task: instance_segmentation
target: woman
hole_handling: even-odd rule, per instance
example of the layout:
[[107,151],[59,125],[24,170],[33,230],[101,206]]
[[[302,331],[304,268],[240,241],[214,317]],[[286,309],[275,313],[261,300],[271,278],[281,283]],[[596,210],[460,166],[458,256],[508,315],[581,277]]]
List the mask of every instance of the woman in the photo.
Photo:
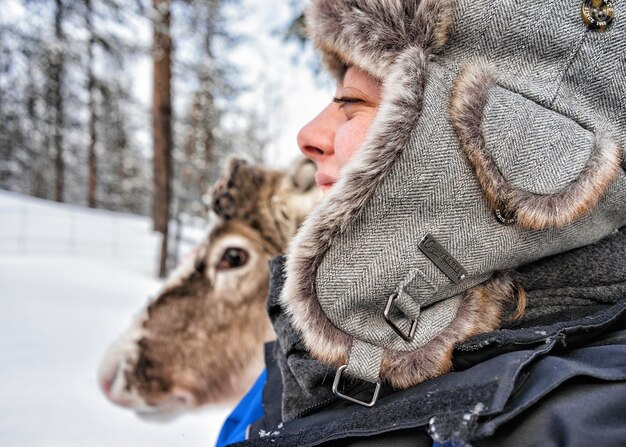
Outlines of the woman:
[[495,3],[484,0],[314,0],[306,14],[311,38],[338,84],[336,98],[298,134],[299,149],[318,165],[317,183],[327,194],[300,229],[285,259],[275,259],[268,308],[278,339],[267,351],[267,380],[263,392],[263,417],[251,425],[246,445],[498,445],[586,445],[603,439],[608,446],[625,442],[626,386],[626,165],[622,148],[626,146],[626,61],[626,25],[609,1],[557,2],[533,10],[511,0]]

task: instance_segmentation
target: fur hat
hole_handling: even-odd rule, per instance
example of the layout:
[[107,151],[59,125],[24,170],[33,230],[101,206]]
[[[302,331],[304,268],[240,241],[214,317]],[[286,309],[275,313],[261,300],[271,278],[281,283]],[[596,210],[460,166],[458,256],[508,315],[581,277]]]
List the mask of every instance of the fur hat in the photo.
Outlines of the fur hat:
[[476,334],[498,329],[507,313],[522,309],[524,294],[510,272],[521,265],[597,241],[626,224],[626,166],[622,149],[626,143],[626,68],[626,21],[616,21],[604,32],[587,28],[580,16],[580,0],[566,0],[544,5],[535,17],[524,4],[510,0],[496,3],[484,0],[313,0],[306,16],[311,37],[329,71],[339,77],[343,67],[355,65],[383,82],[382,102],[365,141],[335,185],[301,227],[288,252],[287,277],[281,300],[311,354],[322,362],[340,368],[353,377],[372,382],[384,380],[401,389],[450,370],[453,346]]

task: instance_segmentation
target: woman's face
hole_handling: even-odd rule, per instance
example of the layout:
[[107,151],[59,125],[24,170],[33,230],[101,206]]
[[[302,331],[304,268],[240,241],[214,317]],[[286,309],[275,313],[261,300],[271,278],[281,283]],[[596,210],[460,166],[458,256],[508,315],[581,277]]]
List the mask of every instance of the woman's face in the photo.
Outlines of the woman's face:
[[317,166],[316,183],[322,192],[326,192],[337,180],[341,171],[364,140],[367,132],[376,114],[381,98],[381,84],[359,68],[349,67],[342,82],[338,83],[336,93],[331,103],[310,122],[301,129],[297,137],[299,148],[304,155],[314,161]]

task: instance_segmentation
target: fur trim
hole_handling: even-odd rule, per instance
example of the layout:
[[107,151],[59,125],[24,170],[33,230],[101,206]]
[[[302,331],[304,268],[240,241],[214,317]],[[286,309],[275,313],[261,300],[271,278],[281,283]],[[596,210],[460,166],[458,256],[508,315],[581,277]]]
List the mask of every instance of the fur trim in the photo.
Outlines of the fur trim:
[[386,380],[395,388],[404,389],[423,381],[448,372],[452,369],[452,352],[456,345],[480,333],[491,332],[500,326],[504,310],[512,304],[516,304],[516,314],[513,318],[522,313],[525,306],[525,293],[509,273],[496,273],[491,279],[481,285],[469,289],[464,293],[461,304],[456,316],[448,326],[425,345],[413,351],[400,351],[385,349],[381,369],[381,378]]
[[[414,129],[421,114],[423,94],[427,75],[428,57],[420,48],[413,48],[403,54],[383,86],[383,102],[371,128],[379,132],[370,134],[340,180],[306,221],[292,242],[287,259],[287,277],[281,297],[281,304],[302,336],[306,349],[319,361],[337,367],[347,363],[352,344],[352,337],[336,327],[327,317],[318,301],[315,282],[318,268],[326,252],[338,235],[344,231],[368,201],[375,190],[391,169]],[[466,291],[459,311],[449,326],[423,347],[413,351],[404,352],[385,350],[380,376],[397,388],[405,388],[449,371],[451,367],[451,354],[455,345],[478,333],[491,331],[499,326],[505,303],[513,301],[517,291],[519,299],[523,296],[513,279],[509,275],[499,274],[489,281]],[[518,312],[523,312],[524,299],[518,301]]]
[[338,80],[341,76],[343,66],[354,65],[366,71],[378,79],[385,79],[391,66],[401,53],[409,47],[418,46],[428,53],[436,52],[446,44],[448,30],[452,23],[452,9],[450,0],[319,0],[312,2],[306,13],[307,30],[313,42],[322,55],[323,61],[329,70]]
[[404,52],[383,84],[383,101],[371,128],[378,131],[369,135],[339,181],[304,223],[291,244],[287,259],[288,274],[281,297],[282,306],[303,335],[303,340],[310,353],[324,363],[338,365],[346,363],[351,346],[351,337],[333,325],[324,313],[318,301],[315,283],[317,270],[326,252],[336,237],[343,232],[370,198],[374,191],[390,171],[400,153],[407,143],[421,113],[423,94],[427,75],[428,57],[420,48],[414,47]]
[[496,83],[490,66],[466,66],[457,77],[453,86],[450,104],[450,116],[462,148],[473,167],[478,180],[491,208],[495,211],[504,207],[508,213],[514,213],[516,222],[520,227],[535,230],[566,226],[587,215],[597,204],[616,176],[620,167],[620,148],[601,134],[596,134],[593,152],[577,179],[557,193],[541,195],[518,189],[508,183],[499,170],[486,145],[482,127],[483,115],[489,91]]

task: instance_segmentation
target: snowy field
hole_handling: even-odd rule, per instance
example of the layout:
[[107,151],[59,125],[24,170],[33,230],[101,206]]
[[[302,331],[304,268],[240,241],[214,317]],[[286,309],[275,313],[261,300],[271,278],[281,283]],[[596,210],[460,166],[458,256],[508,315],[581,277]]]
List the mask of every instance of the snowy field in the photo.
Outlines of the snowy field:
[[[0,191],[0,447],[107,446],[213,446],[229,408],[218,407],[185,414],[166,422],[146,421],[127,410],[116,407],[105,399],[97,386],[97,370],[100,359],[108,344],[120,333],[160,285],[154,277],[158,239],[150,230],[150,223],[147,218],[58,204]],[[203,234],[201,230],[190,231],[185,235],[198,239]]]

